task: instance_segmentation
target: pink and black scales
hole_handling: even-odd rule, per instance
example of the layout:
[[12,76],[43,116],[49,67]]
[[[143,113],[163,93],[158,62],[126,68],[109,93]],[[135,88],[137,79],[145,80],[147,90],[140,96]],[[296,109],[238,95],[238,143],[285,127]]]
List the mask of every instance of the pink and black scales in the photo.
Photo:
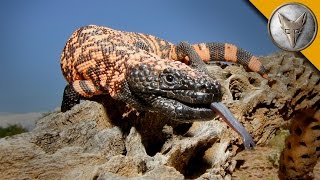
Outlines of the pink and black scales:
[[233,116],[227,108],[221,103],[222,93],[220,84],[215,78],[210,76],[204,64],[211,61],[220,60],[242,64],[247,69],[260,73],[263,77],[267,78],[266,71],[259,60],[246,51],[231,44],[215,43],[203,43],[191,45],[185,42],[176,45],[156,37],[140,33],[124,32],[100,26],[90,25],[81,28],[74,32],[68,41],[61,55],[61,69],[68,83],[64,91],[61,111],[65,112],[80,102],[81,98],[90,99],[101,94],[109,94],[112,98],[125,102],[139,111],[153,111],[161,113],[174,120],[183,121],[197,121],[210,120],[218,113],[228,124],[242,136],[246,149],[255,145],[249,133],[244,128]]

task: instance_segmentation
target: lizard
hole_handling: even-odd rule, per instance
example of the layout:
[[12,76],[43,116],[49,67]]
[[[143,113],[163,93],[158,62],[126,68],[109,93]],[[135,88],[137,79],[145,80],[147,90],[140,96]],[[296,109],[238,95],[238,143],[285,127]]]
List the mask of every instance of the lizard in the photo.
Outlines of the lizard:
[[246,51],[231,44],[225,43],[211,43],[189,44],[183,41],[177,45],[154,36],[140,33],[120,31],[106,27],[94,25],[89,25],[77,29],[68,40],[62,52],[60,64],[63,75],[68,83],[65,88],[61,107],[61,111],[65,112],[80,102],[80,98],[90,98],[104,93],[109,94],[112,98],[125,102],[137,110],[154,111],[162,113],[174,120],[185,122],[199,120],[210,120],[216,115],[211,109],[217,111],[231,127],[235,129],[243,138],[246,149],[254,145],[252,138],[225,106],[219,103],[222,99],[222,92],[220,83],[213,77],[208,74],[203,64],[217,60],[239,63],[249,70],[257,72],[267,79],[266,70],[258,58]]

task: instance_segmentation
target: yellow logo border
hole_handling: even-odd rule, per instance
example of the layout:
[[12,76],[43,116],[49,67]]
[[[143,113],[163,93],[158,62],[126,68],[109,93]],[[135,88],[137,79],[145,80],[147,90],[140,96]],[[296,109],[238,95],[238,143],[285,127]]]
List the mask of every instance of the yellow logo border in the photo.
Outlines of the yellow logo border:
[[[268,1],[264,0],[250,0],[251,3],[268,19],[270,18],[274,10],[278,8],[280,6],[286,3],[293,3],[291,2],[299,3],[303,4],[311,10],[315,16],[319,24],[320,16],[320,1],[316,0],[295,0],[297,1],[279,0]],[[319,71],[320,67],[320,39],[319,32],[318,32],[314,40],[310,46],[303,50],[301,52]]]

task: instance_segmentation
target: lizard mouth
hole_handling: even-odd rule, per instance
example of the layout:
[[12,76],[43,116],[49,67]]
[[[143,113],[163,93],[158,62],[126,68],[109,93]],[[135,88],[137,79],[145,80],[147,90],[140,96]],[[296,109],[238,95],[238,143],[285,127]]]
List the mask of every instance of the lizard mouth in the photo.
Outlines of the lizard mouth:
[[186,122],[198,120],[201,121],[207,120],[211,120],[215,115],[215,114],[210,108],[210,104],[193,104],[182,102],[177,100],[164,98],[162,97],[161,99],[157,99],[153,102],[153,106],[156,107],[159,111],[168,116],[174,120]]
[[165,93],[165,97],[176,100],[182,103],[192,107],[198,107],[203,105],[209,108],[210,108],[210,103],[219,100],[218,95],[220,93],[213,93],[201,92],[197,92],[190,90],[174,90]]
[[199,121],[212,120],[212,118],[216,115],[210,108],[210,104],[194,104],[182,102],[176,100],[176,105],[174,119],[180,121],[185,121],[183,122],[190,121],[195,121],[195,120]]
[[198,120],[201,121],[210,120],[216,115],[210,108],[210,104],[215,101],[218,101],[217,94],[211,93],[196,92],[192,91],[186,91],[176,90],[174,91],[169,91],[166,93],[156,97],[152,102],[152,106],[157,110],[168,116],[174,120],[181,121],[185,122]]

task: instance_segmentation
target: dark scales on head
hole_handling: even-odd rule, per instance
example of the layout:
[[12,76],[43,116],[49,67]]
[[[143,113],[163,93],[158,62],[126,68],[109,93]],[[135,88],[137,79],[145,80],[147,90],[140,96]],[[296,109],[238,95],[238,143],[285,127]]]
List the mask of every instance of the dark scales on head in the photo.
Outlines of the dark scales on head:
[[[226,106],[220,102],[221,100],[222,95],[220,92],[220,98],[219,100],[211,101],[211,103],[210,108],[215,112],[233,129],[242,137],[245,148],[248,149],[252,148],[256,145],[255,144],[251,136],[242,125],[233,115]],[[206,74],[210,76],[209,72],[206,68],[204,63],[199,56],[194,50],[192,46],[185,42],[181,42],[178,46],[177,50],[182,52],[176,54],[181,54],[184,56],[188,56],[190,61],[191,61],[191,66],[200,71],[202,71],[206,73]],[[221,92],[221,90],[218,91]]]
[[208,120],[213,118],[214,114],[210,109],[210,103],[214,101],[220,101],[221,97],[220,84],[213,80],[206,77],[208,75],[198,72],[199,77],[197,78],[190,76],[189,72],[184,70],[168,67],[159,72],[155,70],[153,66],[148,64],[142,64],[144,65],[139,65],[129,68],[129,74],[127,79],[130,89],[135,96],[140,99],[140,100],[148,110],[154,111],[158,111],[166,115],[175,120],[186,122],[186,121],[203,120]]

